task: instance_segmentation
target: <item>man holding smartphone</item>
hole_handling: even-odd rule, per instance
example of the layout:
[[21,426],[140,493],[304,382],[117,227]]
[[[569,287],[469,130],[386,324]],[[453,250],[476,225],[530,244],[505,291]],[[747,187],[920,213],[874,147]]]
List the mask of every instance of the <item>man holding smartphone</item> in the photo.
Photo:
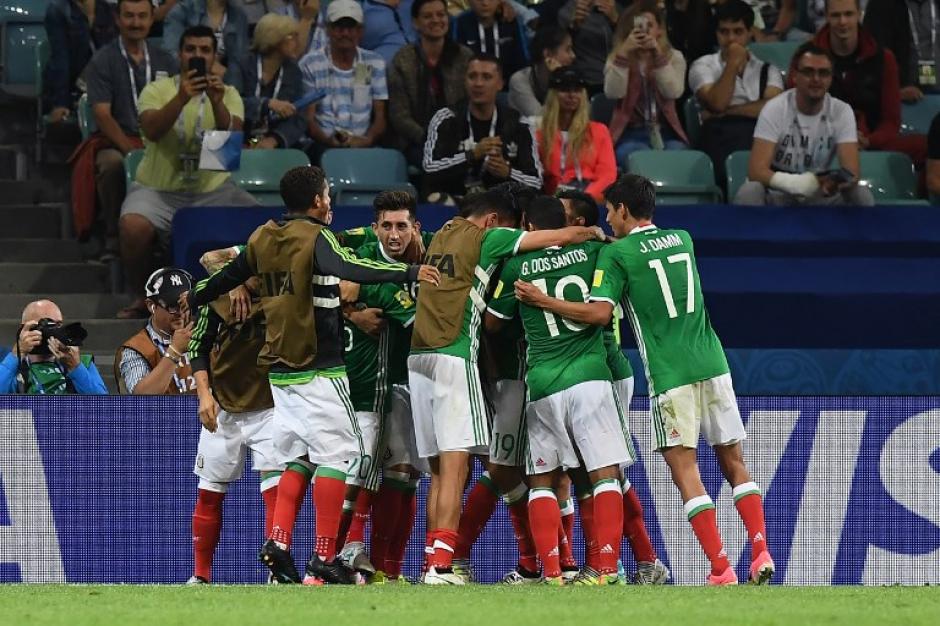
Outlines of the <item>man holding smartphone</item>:
[[119,317],[147,317],[143,296],[144,280],[152,270],[154,245],[168,243],[173,215],[182,206],[254,206],[258,201],[232,183],[229,172],[199,170],[199,159],[203,135],[208,130],[241,130],[244,113],[243,103],[236,89],[224,84],[221,77],[212,71],[216,52],[216,39],[210,27],[199,25],[186,30],[179,41],[180,75],[156,80],[148,84],[139,97],[139,121],[145,147],[144,156],[137,170],[135,183],[129,189],[121,210],[120,227],[120,249],[129,289],[135,297],[134,303],[119,313]]

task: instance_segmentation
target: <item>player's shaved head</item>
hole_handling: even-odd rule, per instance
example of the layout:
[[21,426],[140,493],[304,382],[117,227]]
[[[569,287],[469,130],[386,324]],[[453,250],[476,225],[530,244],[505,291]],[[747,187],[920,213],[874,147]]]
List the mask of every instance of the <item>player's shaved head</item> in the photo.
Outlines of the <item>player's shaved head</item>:
[[627,209],[632,217],[643,220],[652,220],[655,208],[655,187],[650,180],[642,176],[634,174],[624,174],[605,190],[604,195],[607,202],[617,209],[621,204]]
[[566,225],[566,216],[564,207],[562,203],[558,198],[547,196],[539,196],[532,201],[529,206],[526,214],[527,220],[530,225],[532,230],[548,230],[564,228]]
[[31,302],[24,308],[20,321],[24,323],[30,320],[38,320],[46,318],[61,322],[63,318],[62,314],[58,306],[50,300],[44,299]]

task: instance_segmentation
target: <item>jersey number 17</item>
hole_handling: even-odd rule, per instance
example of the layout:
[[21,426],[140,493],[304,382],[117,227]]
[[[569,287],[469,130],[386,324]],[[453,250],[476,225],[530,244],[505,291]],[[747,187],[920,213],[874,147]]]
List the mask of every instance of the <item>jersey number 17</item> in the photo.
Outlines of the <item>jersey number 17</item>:
[[[649,267],[655,271],[662,293],[668,314],[670,319],[678,317],[678,313],[673,296],[672,290],[668,281],[664,265],[661,259],[653,259],[648,262]],[[688,252],[668,256],[666,259],[669,264],[684,263],[686,267],[687,284],[686,289],[686,303],[685,314],[691,314],[695,311],[694,280],[691,258]]]

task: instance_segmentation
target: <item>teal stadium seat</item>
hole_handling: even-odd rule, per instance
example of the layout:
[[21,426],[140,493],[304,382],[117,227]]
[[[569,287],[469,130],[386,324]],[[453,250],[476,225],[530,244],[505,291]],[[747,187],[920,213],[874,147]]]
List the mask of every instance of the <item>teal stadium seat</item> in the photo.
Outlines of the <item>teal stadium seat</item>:
[[686,133],[689,139],[691,146],[698,147],[700,143],[702,130],[702,122],[700,114],[700,109],[696,97],[693,95],[686,99],[683,109]]
[[796,50],[803,42],[797,41],[784,41],[782,42],[766,42],[762,43],[754,42],[749,45],[749,50],[760,60],[770,63],[776,67],[786,76],[789,69],[791,60]]
[[262,204],[268,206],[283,206],[283,201],[280,195],[280,181],[285,172],[295,167],[310,165],[309,159],[303,151],[292,149],[279,149],[275,150],[243,150],[241,156],[240,169],[232,173],[233,180],[238,186],[252,194]]
[[591,98],[590,105],[590,120],[607,125],[609,125],[618,100],[612,100],[608,98],[602,93],[598,93]]
[[917,198],[917,180],[912,161],[906,154],[894,152],[860,151],[861,184],[867,185],[871,190],[877,204],[884,205],[900,204],[913,205],[928,205],[927,200]]
[[901,132],[905,134],[927,134],[933,119],[940,111],[940,95],[925,95],[925,97],[917,103],[911,104],[902,103],[901,112]]
[[722,199],[721,190],[714,184],[715,178],[713,165],[707,154],[694,150],[643,150],[634,152],[629,157],[628,166],[631,173],[642,175],[652,180],[656,187],[657,204],[680,204],[719,203]]
[[126,181],[126,188],[128,191],[136,178],[136,172],[141,161],[144,155],[144,150],[140,149],[130,151],[125,157],[124,162]]
[[727,200],[729,204],[733,203],[737,192],[747,179],[748,167],[750,155],[750,151],[735,151],[727,157],[725,163]]
[[338,205],[370,205],[377,194],[385,190],[406,190],[417,196],[416,190],[408,181],[407,163],[403,154],[396,150],[381,148],[341,148],[328,150],[323,154],[321,165],[327,176],[333,192],[333,202]]

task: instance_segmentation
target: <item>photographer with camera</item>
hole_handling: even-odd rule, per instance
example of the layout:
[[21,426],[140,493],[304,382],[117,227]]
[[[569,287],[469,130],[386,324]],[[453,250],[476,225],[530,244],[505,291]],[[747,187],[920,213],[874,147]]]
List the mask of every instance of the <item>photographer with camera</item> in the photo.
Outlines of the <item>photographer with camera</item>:
[[107,389],[90,355],[80,355],[80,347],[87,334],[80,324],[75,323],[63,326],[62,322],[63,316],[58,306],[50,300],[40,300],[28,304],[23,311],[16,343],[0,363],[0,393],[6,394],[55,395],[71,394],[90,395],[107,395]]

